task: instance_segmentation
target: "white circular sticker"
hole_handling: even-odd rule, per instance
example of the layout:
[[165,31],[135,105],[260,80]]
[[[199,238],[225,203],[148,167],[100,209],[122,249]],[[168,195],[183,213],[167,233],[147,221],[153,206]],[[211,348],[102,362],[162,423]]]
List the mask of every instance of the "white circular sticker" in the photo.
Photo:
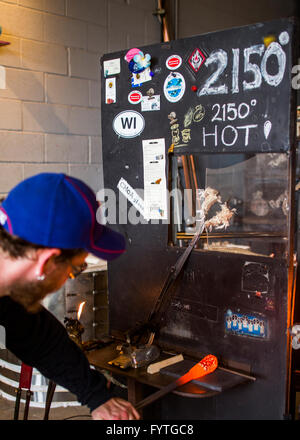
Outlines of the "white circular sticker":
[[168,101],[173,103],[179,101],[183,96],[184,95],[186,86],[184,77],[180,73],[176,72],[171,72],[167,77],[164,83],[164,92],[165,96]]
[[144,129],[145,125],[145,121],[142,115],[135,111],[127,110],[129,111],[123,111],[117,115],[115,117],[113,121],[113,129],[118,136],[125,138],[132,138],[137,136],[141,134]]
[[288,44],[289,40],[289,36],[288,32],[284,31],[285,32],[281,32],[281,34],[279,36],[279,42],[283,45],[284,45]]
[[137,104],[141,102],[143,96],[141,92],[139,91],[133,91],[129,93],[128,97],[128,101],[132,104]]
[[182,58],[178,55],[171,55],[166,61],[166,67],[170,70],[175,70],[181,66],[182,62]]

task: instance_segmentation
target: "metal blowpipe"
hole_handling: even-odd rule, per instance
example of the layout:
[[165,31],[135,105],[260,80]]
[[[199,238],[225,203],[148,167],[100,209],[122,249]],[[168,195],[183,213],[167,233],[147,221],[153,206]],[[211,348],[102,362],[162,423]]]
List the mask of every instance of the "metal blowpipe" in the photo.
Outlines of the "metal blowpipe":
[[134,407],[139,410],[148,405],[172,391],[178,387],[184,385],[192,380],[197,379],[213,372],[217,368],[218,364],[217,358],[213,355],[207,355],[199,362],[194,366],[185,374],[153,394],[142,400]]

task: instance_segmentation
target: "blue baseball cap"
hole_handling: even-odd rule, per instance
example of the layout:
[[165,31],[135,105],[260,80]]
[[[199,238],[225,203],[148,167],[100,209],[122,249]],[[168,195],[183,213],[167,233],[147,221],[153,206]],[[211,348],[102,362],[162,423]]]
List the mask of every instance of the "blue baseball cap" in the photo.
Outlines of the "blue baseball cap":
[[12,189],[0,207],[0,223],[7,232],[34,244],[52,248],[71,249],[81,248],[104,260],[110,261],[121,255],[125,250],[125,240],[122,235],[98,222],[96,218],[96,213],[99,207],[95,193],[81,180],[60,173],[41,173],[25,180]]

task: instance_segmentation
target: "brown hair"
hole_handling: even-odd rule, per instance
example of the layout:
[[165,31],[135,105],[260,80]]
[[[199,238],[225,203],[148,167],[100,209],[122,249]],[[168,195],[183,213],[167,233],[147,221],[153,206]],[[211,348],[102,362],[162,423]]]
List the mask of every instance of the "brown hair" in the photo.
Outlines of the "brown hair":
[[[34,244],[20,238],[14,235],[9,234],[1,225],[0,227],[0,249],[1,249],[12,258],[14,259],[27,257],[29,252],[33,250],[42,249],[47,249],[46,246]],[[79,249],[61,249],[61,254],[55,258],[57,262],[63,262],[72,258],[77,255],[82,253],[85,250],[77,248]]]

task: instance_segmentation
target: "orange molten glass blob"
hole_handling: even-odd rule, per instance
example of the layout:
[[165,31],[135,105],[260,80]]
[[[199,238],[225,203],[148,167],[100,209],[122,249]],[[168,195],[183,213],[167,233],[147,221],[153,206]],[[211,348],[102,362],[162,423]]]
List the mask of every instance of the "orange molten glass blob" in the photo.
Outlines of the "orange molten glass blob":
[[190,381],[204,376],[211,373],[216,369],[218,365],[218,361],[216,357],[213,355],[207,355],[199,362],[194,366],[185,374],[178,379],[177,380],[178,385],[182,385]]

